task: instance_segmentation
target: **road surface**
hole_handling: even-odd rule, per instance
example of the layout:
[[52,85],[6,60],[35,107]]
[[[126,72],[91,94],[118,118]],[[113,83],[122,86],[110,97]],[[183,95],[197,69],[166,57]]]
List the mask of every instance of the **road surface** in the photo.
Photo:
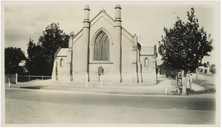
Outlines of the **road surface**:
[[197,124],[201,125],[206,124],[215,124],[215,98],[192,98],[188,96],[183,97],[179,96],[141,96],[119,95],[93,94],[71,93],[48,91],[20,89],[5,89],[5,123],[8,124],[74,124]]

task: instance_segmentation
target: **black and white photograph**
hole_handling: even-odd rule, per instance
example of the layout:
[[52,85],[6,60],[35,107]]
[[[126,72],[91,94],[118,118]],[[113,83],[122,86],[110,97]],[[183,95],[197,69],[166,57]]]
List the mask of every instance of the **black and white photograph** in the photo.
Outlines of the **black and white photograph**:
[[221,126],[220,111],[221,103],[220,84],[220,68],[221,28],[220,1],[124,1],[28,1],[1,1],[1,77],[2,82],[1,91],[1,126],[11,127],[28,126],[83,126],[87,127],[102,126],[111,126],[164,127],[168,126],[175,127],[210,127]]

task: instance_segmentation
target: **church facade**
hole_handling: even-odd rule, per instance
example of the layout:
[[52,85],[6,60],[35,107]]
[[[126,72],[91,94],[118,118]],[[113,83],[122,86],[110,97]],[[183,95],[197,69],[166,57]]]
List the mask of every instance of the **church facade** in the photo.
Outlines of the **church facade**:
[[75,83],[86,83],[99,82],[102,78],[103,83],[114,84],[122,83],[135,84],[139,83],[156,84],[156,46],[146,46],[142,47],[138,42],[136,34],[133,35],[129,32],[122,26],[121,15],[121,9],[120,5],[115,5],[115,20],[107,14],[105,10],[101,10],[94,18],[90,20],[90,9],[88,5],[86,5],[84,11],[84,15],[83,28],[75,35],[70,37],[69,44],[69,48],[59,48],[55,54],[54,65],[52,75],[52,79],[56,81],[65,81]]

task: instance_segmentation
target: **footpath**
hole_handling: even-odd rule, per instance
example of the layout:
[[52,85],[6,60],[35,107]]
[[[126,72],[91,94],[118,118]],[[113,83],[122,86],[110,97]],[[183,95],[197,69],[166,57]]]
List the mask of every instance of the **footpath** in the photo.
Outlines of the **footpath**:
[[[160,76],[159,75],[157,84],[150,85],[148,84],[128,84],[130,85],[125,84],[111,85],[110,86],[105,84],[101,88],[100,84],[86,86],[85,84],[75,84],[67,82],[61,82],[49,80],[35,80],[28,82],[21,82],[17,84],[12,84],[11,83],[10,88],[31,89],[42,90],[47,90],[54,91],[52,90],[59,91],[68,91],[84,93],[93,93],[114,94],[120,94],[141,95],[180,95],[177,90],[178,90],[177,86],[174,85],[176,84],[171,84],[173,80],[169,79],[164,76]],[[205,90],[205,88],[199,85],[193,83],[192,86],[192,90],[196,92]],[[9,88],[7,83],[6,82],[5,87],[5,88]]]

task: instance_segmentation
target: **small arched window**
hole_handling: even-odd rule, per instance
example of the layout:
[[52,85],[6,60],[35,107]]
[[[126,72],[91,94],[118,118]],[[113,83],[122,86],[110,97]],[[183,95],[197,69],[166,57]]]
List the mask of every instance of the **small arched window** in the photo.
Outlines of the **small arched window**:
[[64,60],[62,58],[60,61],[60,67],[63,67],[64,63]]
[[144,66],[147,67],[149,62],[147,57],[146,59],[145,57]]

